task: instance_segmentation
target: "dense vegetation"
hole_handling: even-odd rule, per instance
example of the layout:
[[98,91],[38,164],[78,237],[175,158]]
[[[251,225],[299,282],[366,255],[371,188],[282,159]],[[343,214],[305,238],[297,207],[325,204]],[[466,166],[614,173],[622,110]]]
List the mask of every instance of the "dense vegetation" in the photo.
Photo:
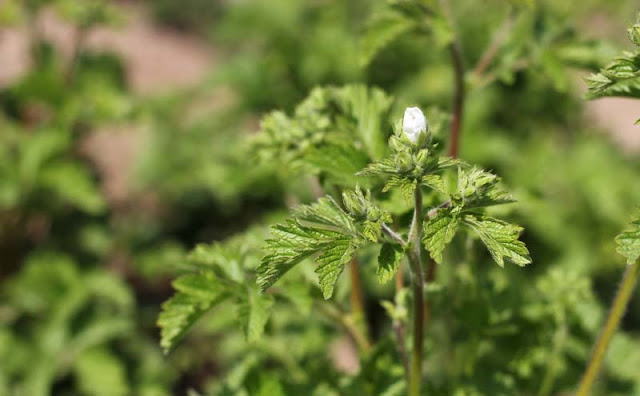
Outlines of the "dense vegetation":
[[[82,39],[95,28],[127,23],[118,3],[96,0],[4,0],[0,5],[0,27],[23,27],[30,33],[31,65],[25,76],[0,89],[0,395],[353,395],[467,395],[553,395],[575,393],[588,365],[598,377],[591,389],[593,395],[640,395],[640,298],[631,281],[624,281],[614,319],[623,319],[603,350],[608,351],[600,371],[591,356],[626,265],[626,279],[637,279],[640,233],[636,209],[640,203],[640,164],[636,154],[625,153],[583,116],[585,100],[609,96],[640,97],[640,29],[632,2],[525,0],[388,0],[323,1],[285,0],[145,2],[160,23],[201,36],[224,53],[224,61],[196,88],[154,96],[133,94],[122,58],[89,50]],[[144,143],[132,167],[127,195],[115,199],[105,187],[106,173],[84,147],[104,127],[123,127]],[[34,21],[51,8],[72,25],[78,37],[68,58],[40,34]],[[420,107],[428,120],[415,135],[407,132],[405,108]],[[609,34],[591,24],[596,15],[612,24]],[[628,21],[630,44],[617,39]]]

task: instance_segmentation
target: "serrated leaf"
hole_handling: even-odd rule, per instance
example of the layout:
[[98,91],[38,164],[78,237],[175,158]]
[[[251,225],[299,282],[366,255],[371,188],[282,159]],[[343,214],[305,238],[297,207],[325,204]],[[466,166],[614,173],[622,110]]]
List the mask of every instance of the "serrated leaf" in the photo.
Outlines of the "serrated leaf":
[[269,318],[274,301],[273,296],[264,294],[259,294],[251,287],[247,292],[241,296],[238,302],[238,318],[244,330],[247,341],[251,343],[260,339],[264,331],[264,328]]
[[320,287],[325,299],[331,298],[336,283],[339,276],[343,271],[345,266],[354,256],[359,246],[353,238],[349,237],[346,237],[334,240],[330,246],[326,247],[317,260],[318,266],[315,272],[318,274]]
[[503,267],[505,257],[516,265],[523,266],[532,263],[528,250],[523,242],[518,240],[519,235],[523,229],[521,227],[487,216],[482,216],[466,215],[464,218],[464,223],[476,232],[489,251],[493,259],[499,266]]
[[212,307],[229,295],[215,274],[209,271],[196,274],[189,274],[181,276],[174,281],[173,285],[177,292],[174,296],[163,304],[161,313],[158,319],[158,325],[161,329],[161,346],[167,352],[174,347],[176,343],[197,320]]
[[401,14],[393,12],[384,12],[373,17],[368,26],[361,44],[360,59],[360,63],[362,67],[367,66],[379,51],[396,38],[416,26],[414,21]]
[[616,237],[617,247],[617,252],[624,256],[627,260],[627,265],[634,265],[640,257],[640,220],[637,220],[631,223],[632,229],[622,233]]
[[388,243],[384,243],[381,248],[378,258],[377,276],[380,283],[385,283],[392,279],[396,272],[401,261],[404,256],[403,248],[400,245]]
[[272,237],[266,241],[265,249],[266,253],[258,269],[258,283],[262,292],[266,290],[296,264],[314,254],[321,253],[317,260],[318,266],[317,271],[324,297],[330,299],[335,284],[346,263],[352,258],[363,239],[358,233],[353,219],[339,207],[337,203],[330,197],[320,198],[316,204],[302,206],[294,211],[293,218],[288,220],[285,224],[277,225],[271,228]]
[[458,216],[452,214],[450,210],[441,210],[437,212],[436,216],[424,224],[424,231],[423,242],[430,255],[438,264],[442,264],[442,257],[444,249],[452,240],[457,230],[460,220]]

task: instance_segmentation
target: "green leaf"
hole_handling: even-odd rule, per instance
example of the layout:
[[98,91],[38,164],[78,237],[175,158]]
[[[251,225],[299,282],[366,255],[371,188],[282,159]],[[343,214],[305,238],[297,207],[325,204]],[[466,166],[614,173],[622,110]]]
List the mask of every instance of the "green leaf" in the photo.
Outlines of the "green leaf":
[[520,266],[524,266],[531,263],[531,259],[528,250],[523,242],[518,240],[519,235],[523,229],[520,227],[491,217],[479,215],[478,217],[471,215],[464,216],[464,223],[476,232],[489,251],[495,262],[502,267],[504,266],[504,258],[506,258],[515,264]]
[[258,293],[253,288],[249,288],[246,294],[242,294],[238,302],[238,317],[244,330],[248,342],[254,342],[260,339],[264,331],[264,328],[269,318],[274,301],[273,296]]
[[622,233],[616,237],[617,247],[617,251],[627,259],[627,264],[631,265],[637,262],[640,257],[640,220],[636,220],[631,223],[632,229]]
[[453,214],[451,210],[439,210],[434,218],[425,223],[424,228],[424,233],[423,242],[430,255],[438,264],[442,264],[442,257],[444,249],[452,240],[457,230],[460,221],[459,217]]
[[266,241],[265,249],[266,253],[258,269],[258,282],[261,292],[265,291],[295,265],[314,254],[320,253],[317,262],[319,266],[316,271],[319,276],[321,289],[325,298],[330,298],[337,279],[346,264],[353,256],[364,240],[358,232],[352,218],[340,208],[336,202],[330,197],[320,198],[316,204],[302,206],[294,212],[293,219],[287,220],[285,224],[276,225],[271,228],[271,238]]
[[158,325],[161,329],[161,345],[166,352],[172,349],[176,343],[199,318],[216,304],[228,296],[227,291],[215,274],[209,270],[201,273],[184,275],[178,278],[173,283],[173,287],[178,291],[175,295],[164,303],[158,319]]
[[401,14],[393,12],[385,12],[374,16],[370,22],[361,44],[360,63],[363,67],[367,66],[379,51],[396,38],[402,34],[410,30],[416,25],[415,21],[408,18]]
[[378,258],[377,276],[380,283],[385,283],[392,279],[396,272],[400,262],[404,255],[404,250],[400,245],[388,243],[384,243],[381,248]]

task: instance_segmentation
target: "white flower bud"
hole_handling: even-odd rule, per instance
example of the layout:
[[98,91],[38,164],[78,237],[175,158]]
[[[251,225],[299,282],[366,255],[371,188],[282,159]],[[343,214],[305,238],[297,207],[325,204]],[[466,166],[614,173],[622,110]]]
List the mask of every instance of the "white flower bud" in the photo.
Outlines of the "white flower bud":
[[411,142],[416,143],[420,134],[421,133],[426,132],[426,120],[421,110],[417,107],[411,107],[406,109],[404,114],[403,121],[402,129]]

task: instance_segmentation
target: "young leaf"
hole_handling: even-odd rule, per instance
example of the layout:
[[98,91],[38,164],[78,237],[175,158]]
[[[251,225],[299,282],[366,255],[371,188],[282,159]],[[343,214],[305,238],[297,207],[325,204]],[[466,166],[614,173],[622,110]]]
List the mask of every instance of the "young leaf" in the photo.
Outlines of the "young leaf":
[[450,243],[454,236],[460,221],[459,217],[451,213],[451,210],[441,210],[437,212],[436,216],[425,223],[424,228],[425,228],[424,233],[423,242],[430,255],[438,264],[442,264],[442,254],[447,244]]
[[464,218],[464,223],[476,232],[487,248],[494,260],[499,266],[504,267],[504,257],[521,267],[531,263],[531,259],[528,250],[523,242],[519,241],[518,237],[523,228],[488,216],[482,216],[466,215]]
[[453,200],[457,201],[466,209],[491,206],[511,203],[515,201],[512,196],[500,187],[500,177],[476,167],[466,169],[461,167],[458,171],[458,192]]
[[640,52],[633,53],[625,52],[622,55],[615,59],[613,63],[601,70],[600,74],[593,74],[586,79],[589,90],[586,98],[593,99],[608,96],[620,96],[640,98]]
[[380,283],[385,283],[392,279],[396,272],[400,262],[404,255],[403,249],[400,245],[388,243],[384,243],[381,248],[378,258],[377,276]]
[[176,343],[197,320],[213,306],[225,299],[229,295],[214,273],[208,271],[198,274],[189,274],[181,276],[174,281],[173,285],[177,292],[174,296],[163,304],[162,311],[158,319],[158,325],[161,329],[161,345],[166,353],[173,348]]
[[631,223],[632,229],[624,232],[616,237],[616,241],[618,245],[616,250],[627,259],[627,265],[633,265],[640,257],[640,220],[636,220]]

